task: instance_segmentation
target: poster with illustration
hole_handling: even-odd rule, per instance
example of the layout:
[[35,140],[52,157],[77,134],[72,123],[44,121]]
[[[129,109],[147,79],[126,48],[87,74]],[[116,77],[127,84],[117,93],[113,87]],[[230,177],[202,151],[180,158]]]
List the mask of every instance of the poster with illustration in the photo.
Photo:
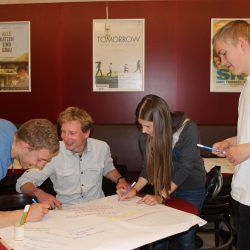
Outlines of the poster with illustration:
[[21,22],[0,22],[0,92],[31,92],[30,69],[30,21],[23,21]]
[[[235,75],[231,73],[227,67],[228,66],[222,65],[220,58],[213,49],[212,42],[211,43],[211,62],[210,70],[211,68],[210,79],[210,92],[240,92],[244,83],[245,83],[245,76],[243,75]],[[211,41],[218,30],[229,22],[235,20],[245,20],[249,22],[250,22],[250,19],[245,19],[239,18],[237,19],[211,19]]]
[[93,20],[93,91],[144,91],[144,19],[99,19],[97,20]]

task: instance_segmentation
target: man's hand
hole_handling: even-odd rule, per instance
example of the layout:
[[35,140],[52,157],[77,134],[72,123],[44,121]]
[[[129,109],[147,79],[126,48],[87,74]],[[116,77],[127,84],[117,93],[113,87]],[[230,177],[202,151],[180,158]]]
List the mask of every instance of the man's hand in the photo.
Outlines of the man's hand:
[[49,204],[39,203],[35,203],[37,204],[32,204],[30,207],[28,214],[27,221],[32,222],[38,221],[42,219],[44,216],[44,215],[48,213],[48,209],[50,208]]
[[56,207],[60,209],[61,209],[62,205],[61,202],[52,195],[47,193],[42,190],[37,188],[34,192],[34,194],[39,202],[48,204],[50,207],[50,208],[54,209]]
[[[230,147],[230,144],[225,140],[218,142],[213,145],[212,147],[222,152],[226,152]],[[221,152],[213,151],[212,152],[212,153],[220,157],[225,157],[225,154],[219,153]]]
[[233,137],[226,139],[222,141],[215,143],[212,147],[219,150],[220,151],[225,152],[225,154],[219,153],[221,152],[212,151],[212,153],[220,157],[225,157],[227,152],[231,147],[236,145],[237,141],[237,137]]
[[249,143],[247,144],[240,144],[230,147],[230,148],[226,153],[226,158],[234,165],[236,165],[250,158],[250,145]]

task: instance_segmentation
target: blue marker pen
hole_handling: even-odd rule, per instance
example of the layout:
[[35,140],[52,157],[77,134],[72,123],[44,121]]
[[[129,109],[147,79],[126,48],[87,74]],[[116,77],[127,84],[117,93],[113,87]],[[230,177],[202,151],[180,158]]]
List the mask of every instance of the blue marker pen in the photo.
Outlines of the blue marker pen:
[[197,144],[197,147],[203,148],[208,150],[218,152],[222,154],[225,154],[225,151],[221,151],[217,149],[210,147],[199,144]]

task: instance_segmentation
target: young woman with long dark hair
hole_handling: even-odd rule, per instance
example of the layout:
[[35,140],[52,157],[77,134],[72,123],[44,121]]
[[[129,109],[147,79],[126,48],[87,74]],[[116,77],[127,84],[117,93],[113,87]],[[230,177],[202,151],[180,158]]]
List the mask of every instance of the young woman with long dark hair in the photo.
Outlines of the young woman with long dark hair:
[[[197,126],[194,122],[187,118],[185,112],[171,112],[167,103],[160,97],[153,95],[146,95],[138,105],[136,112],[137,120],[141,126],[142,130],[142,134],[139,140],[140,149],[143,157],[143,168],[136,184],[128,194],[124,195],[121,189],[118,193],[122,199],[126,200],[134,196],[147,184],[151,184],[154,188],[154,195],[147,194],[140,201],[150,205],[164,202],[165,198],[173,197],[182,199],[191,203],[200,211],[202,206],[205,194],[205,177],[206,173],[203,161],[197,146],[199,139]],[[178,235],[178,241],[179,249],[191,250],[195,249],[195,243],[194,239],[195,233],[195,228]],[[162,240],[153,244],[154,249],[167,249],[168,244],[168,240]]]

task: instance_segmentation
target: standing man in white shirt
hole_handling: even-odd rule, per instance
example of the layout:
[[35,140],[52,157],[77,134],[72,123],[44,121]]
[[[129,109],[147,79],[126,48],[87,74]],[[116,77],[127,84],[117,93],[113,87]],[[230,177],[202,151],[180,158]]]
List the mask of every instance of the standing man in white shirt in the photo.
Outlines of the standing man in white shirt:
[[236,20],[230,22],[221,28],[215,35],[213,39],[213,46],[216,53],[221,58],[221,65],[227,67],[232,74],[236,75],[243,74],[247,76],[247,80],[241,92],[238,109],[238,113],[237,136],[215,143],[213,147],[222,151],[225,151],[225,155],[220,154],[213,151],[213,153],[219,156],[225,156],[232,164],[236,166],[232,182],[232,190],[231,194],[233,199],[233,204],[237,219],[237,250],[245,250],[249,249],[250,221],[250,138],[250,24],[243,20]]
[[[126,182],[125,180],[115,168],[111,156],[110,149],[107,143],[99,140],[94,139],[89,137],[93,124],[92,118],[85,110],[75,107],[69,107],[59,115],[58,121],[61,127],[61,136],[63,141],[60,142],[60,149],[59,154],[55,157],[46,165],[42,171],[32,170],[25,173],[18,179],[16,188],[18,192],[22,192],[32,196],[36,197],[39,202],[46,202],[50,204],[51,208],[59,207],[63,204],[73,204],[92,200],[104,197],[102,186],[102,180],[103,176],[116,183]],[[51,180],[56,194],[56,197],[43,191],[42,189],[38,188],[49,176]]]

